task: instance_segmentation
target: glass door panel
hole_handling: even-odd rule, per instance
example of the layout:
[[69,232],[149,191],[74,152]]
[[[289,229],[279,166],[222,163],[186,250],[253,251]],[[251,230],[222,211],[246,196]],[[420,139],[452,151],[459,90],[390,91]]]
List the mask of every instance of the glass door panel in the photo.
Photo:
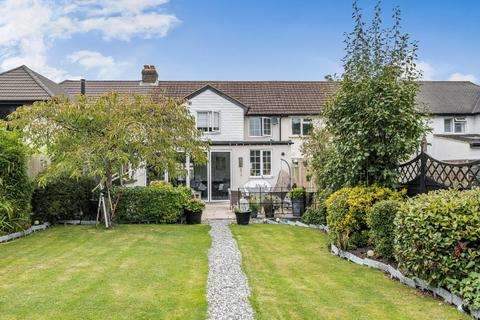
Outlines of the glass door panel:
[[193,166],[193,173],[191,174],[190,181],[190,185],[193,190],[201,194],[201,199],[206,200],[208,200],[208,173],[207,164],[200,165],[192,164]]
[[228,190],[231,184],[230,152],[211,152],[211,192],[211,200],[229,200]]

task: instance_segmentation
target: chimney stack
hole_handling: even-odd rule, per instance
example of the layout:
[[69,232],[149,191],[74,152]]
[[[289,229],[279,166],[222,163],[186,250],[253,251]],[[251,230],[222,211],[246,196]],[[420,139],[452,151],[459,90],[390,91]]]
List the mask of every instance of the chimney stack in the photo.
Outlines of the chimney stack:
[[86,91],[86,81],[85,79],[81,79],[80,82],[80,93],[83,95],[85,95]]
[[158,74],[156,70],[154,65],[144,65],[144,67],[142,71],[142,84],[157,84],[158,78]]

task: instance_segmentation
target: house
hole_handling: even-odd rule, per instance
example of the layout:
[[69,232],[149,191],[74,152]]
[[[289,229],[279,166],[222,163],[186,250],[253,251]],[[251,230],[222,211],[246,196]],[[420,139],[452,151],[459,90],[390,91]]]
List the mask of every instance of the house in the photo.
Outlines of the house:
[[[313,126],[321,125],[321,111],[327,100],[338,87],[338,83],[330,81],[164,81],[158,79],[158,74],[154,66],[144,66],[141,81],[102,81],[68,80],[57,84],[23,66],[0,74],[0,84],[8,83],[8,87],[0,88],[0,102],[11,101],[4,113],[9,112],[22,103],[30,103],[35,100],[15,100],[15,96],[24,98],[43,88],[45,94],[34,93],[36,100],[48,99],[48,91],[54,96],[59,94],[99,96],[107,92],[116,91],[123,94],[150,94],[154,88],[173,98],[186,98],[189,102],[189,107],[196,120],[197,126],[211,142],[207,165],[196,165],[186,156],[179,160],[186,170],[187,176],[177,178],[177,183],[189,185],[201,194],[202,198],[209,201],[227,200],[229,196],[228,189],[234,190],[245,185],[286,186],[292,181],[309,188],[309,183],[306,179],[306,168],[301,151],[302,139],[309,134]],[[417,98],[419,110],[426,110],[430,116],[430,124],[433,130],[427,137],[427,152],[440,160],[461,161],[480,158],[480,96],[480,87],[470,82],[435,81],[421,83],[421,90]],[[138,185],[146,185],[150,179],[169,179],[168,173],[153,173],[147,169],[136,171],[135,176]]]

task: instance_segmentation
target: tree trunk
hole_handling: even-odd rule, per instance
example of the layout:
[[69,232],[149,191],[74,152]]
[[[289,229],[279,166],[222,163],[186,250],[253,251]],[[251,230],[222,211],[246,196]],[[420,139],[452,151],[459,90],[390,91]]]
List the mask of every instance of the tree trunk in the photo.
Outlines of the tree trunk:
[[103,208],[102,208],[104,215],[105,224],[106,228],[110,228],[112,225],[112,210],[111,193],[113,186],[113,177],[112,179],[113,173],[112,175],[111,165],[108,165],[105,172],[105,177],[106,179],[104,191],[103,189],[101,195],[103,198]]

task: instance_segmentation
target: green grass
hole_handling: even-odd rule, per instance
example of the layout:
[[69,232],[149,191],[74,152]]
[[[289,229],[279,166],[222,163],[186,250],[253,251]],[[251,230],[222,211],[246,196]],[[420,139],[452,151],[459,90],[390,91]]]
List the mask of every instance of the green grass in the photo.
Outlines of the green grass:
[[454,307],[443,304],[429,296],[424,296],[419,292],[388,278],[382,272],[357,265],[332,255],[327,249],[328,237],[316,230],[294,227],[274,225],[257,225],[241,226],[233,225],[231,228],[237,241],[243,256],[243,266],[253,291],[251,302],[258,319],[469,319],[469,317],[457,311]]
[[111,230],[97,229],[91,226],[58,227],[21,239],[0,245],[0,319],[185,319],[205,319],[207,307],[205,295],[208,268],[207,253],[210,243],[209,226],[154,225],[120,225]]

